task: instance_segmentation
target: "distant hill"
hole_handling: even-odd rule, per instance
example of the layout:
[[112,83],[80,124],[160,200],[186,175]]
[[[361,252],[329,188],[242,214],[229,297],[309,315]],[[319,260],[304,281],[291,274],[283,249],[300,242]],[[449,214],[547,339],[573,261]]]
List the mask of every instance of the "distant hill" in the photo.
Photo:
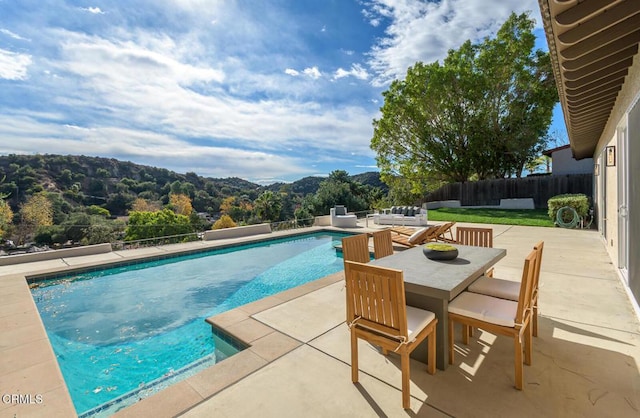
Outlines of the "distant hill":
[[[326,179],[325,177],[313,176],[308,176],[290,183],[275,183],[265,187],[269,190],[280,191],[284,186],[289,192],[303,196],[310,194],[316,193],[320,185],[320,183]],[[388,193],[388,186],[380,180],[379,172],[368,172],[349,176],[350,179],[368,186],[380,188],[384,193]]]
[[[166,204],[170,193],[183,193],[189,195],[192,199],[193,208],[199,212],[217,212],[221,202],[226,197],[235,196],[254,201],[264,190],[282,191],[302,197],[316,192],[324,177],[306,177],[291,183],[277,183],[267,186],[263,186],[238,178],[209,178],[200,176],[192,172],[181,174],[166,169],[107,158],[82,156],[40,154],[38,155],[16,155],[0,156],[0,181],[4,176],[4,181],[0,185],[0,194],[9,195],[6,199],[15,210],[31,195],[41,191],[60,193],[66,205],[75,206],[99,205],[109,210],[112,215],[124,215],[137,197]],[[380,187],[386,194],[387,188],[380,180],[378,172],[371,172],[351,176],[352,179],[373,187]]]

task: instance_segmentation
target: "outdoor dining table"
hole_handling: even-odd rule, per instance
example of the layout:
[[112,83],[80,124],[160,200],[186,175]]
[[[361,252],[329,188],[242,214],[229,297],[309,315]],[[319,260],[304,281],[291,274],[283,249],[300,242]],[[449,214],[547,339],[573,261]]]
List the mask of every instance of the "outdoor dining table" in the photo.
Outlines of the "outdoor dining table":
[[[422,251],[422,246],[418,246],[369,262],[374,265],[402,270],[404,276],[406,300],[407,305],[425,309],[435,313],[438,320],[436,331],[436,366],[442,370],[446,369],[448,362],[446,357],[448,353],[448,303],[461,293],[490,267],[507,254],[505,249],[468,246],[454,244],[459,252],[458,257],[450,261],[435,261],[427,258]],[[414,359],[427,363],[427,345],[425,340],[411,355]]]

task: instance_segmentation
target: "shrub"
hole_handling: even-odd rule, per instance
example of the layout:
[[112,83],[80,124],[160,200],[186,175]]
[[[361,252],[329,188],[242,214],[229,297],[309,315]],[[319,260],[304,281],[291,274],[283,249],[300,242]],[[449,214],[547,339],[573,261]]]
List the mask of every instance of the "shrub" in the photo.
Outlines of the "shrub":
[[212,229],[214,230],[226,228],[232,228],[237,226],[237,225],[229,215],[223,215],[213,224]]
[[129,221],[126,230],[125,239],[126,241],[143,239],[185,234],[193,232],[189,217],[177,214],[166,208],[161,211],[155,212],[138,212],[134,211],[130,212]]
[[111,216],[110,212],[106,209],[96,205],[92,205],[88,207],[87,206],[86,212],[90,215],[98,215],[103,216],[107,218]]
[[589,202],[587,196],[583,194],[564,194],[562,195],[558,195],[553,197],[548,200],[548,214],[552,220],[555,222],[558,210],[563,207],[568,206],[572,208],[582,217],[586,216],[589,208]]

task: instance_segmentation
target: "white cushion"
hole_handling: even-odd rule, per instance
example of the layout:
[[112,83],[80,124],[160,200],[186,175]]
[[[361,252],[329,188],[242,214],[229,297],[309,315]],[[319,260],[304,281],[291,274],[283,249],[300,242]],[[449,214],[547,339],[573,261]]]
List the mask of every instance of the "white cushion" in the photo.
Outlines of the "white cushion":
[[415,232],[408,238],[408,242],[412,244],[416,243],[416,242],[420,236],[426,229],[427,228],[421,228]]
[[433,312],[410,306],[406,306],[407,318],[408,336],[410,340],[413,333],[418,333],[424,329],[429,323],[435,319],[435,315]]
[[482,276],[471,284],[468,289],[471,292],[492,296],[518,302],[521,284],[522,283],[509,280],[507,280]]
[[495,324],[508,327],[514,327],[518,303],[513,301],[493,297],[470,292],[464,292],[449,303],[448,310],[449,312]]

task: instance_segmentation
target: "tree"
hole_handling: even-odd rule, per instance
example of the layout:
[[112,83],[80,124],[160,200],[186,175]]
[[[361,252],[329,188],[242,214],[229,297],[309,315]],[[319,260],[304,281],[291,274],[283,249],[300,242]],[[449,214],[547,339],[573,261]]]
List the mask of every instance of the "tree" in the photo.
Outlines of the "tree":
[[161,210],[161,206],[160,202],[155,201],[151,201],[139,197],[133,202],[131,210],[138,212],[153,212]]
[[267,190],[260,195],[254,202],[254,206],[257,216],[264,221],[277,221],[279,218],[280,212],[282,208],[282,202],[280,196],[276,195],[274,192]]
[[235,222],[233,220],[229,215],[223,215],[213,224],[212,229],[214,230],[226,228],[232,228],[237,226]]
[[9,204],[5,201],[3,196],[0,194],[0,238],[4,238],[7,233],[7,229],[11,224],[13,217],[13,213]]
[[518,15],[512,14],[499,31],[495,39],[486,39],[477,45],[467,41],[457,50],[450,50],[442,65],[437,62],[429,64],[418,63],[408,69],[406,79],[393,81],[388,90],[383,93],[385,102],[381,109],[382,117],[373,121],[374,129],[371,147],[376,152],[382,179],[388,183],[398,175],[412,184],[412,193],[423,193],[429,190],[429,183],[440,181],[463,182],[474,176],[482,179],[520,173],[525,162],[533,157],[544,140],[544,135],[551,121],[552,108],[558,99],[548,54],[538,51],[532,52],[535,38],[532,33],[533,23],[526,14]]
[[182,215],[189,216],[193,210],[191,200],[188,195],[182,194],[173,194],[173,192],[170,196],[170,201],[169,205],[176,213]]
[[36,231],[40,227],[53,225],[53,210],[51,201],[46,196],[44,193],[39,193],[31,196],[22,206],[20,212],[21,224],[19,242],[23,243],[26,237]]
[[361,211],[369,209],[368,195],[368,191],[361,183],[352,181],[346,171],[342,170],[333,170],[327,179],[321,182],[316,194],[306,196],[302,203],[302,207],[305,213],[310,213],[315,216],[328,214],[331,207],[338,205],[345,205],[351,211]]

